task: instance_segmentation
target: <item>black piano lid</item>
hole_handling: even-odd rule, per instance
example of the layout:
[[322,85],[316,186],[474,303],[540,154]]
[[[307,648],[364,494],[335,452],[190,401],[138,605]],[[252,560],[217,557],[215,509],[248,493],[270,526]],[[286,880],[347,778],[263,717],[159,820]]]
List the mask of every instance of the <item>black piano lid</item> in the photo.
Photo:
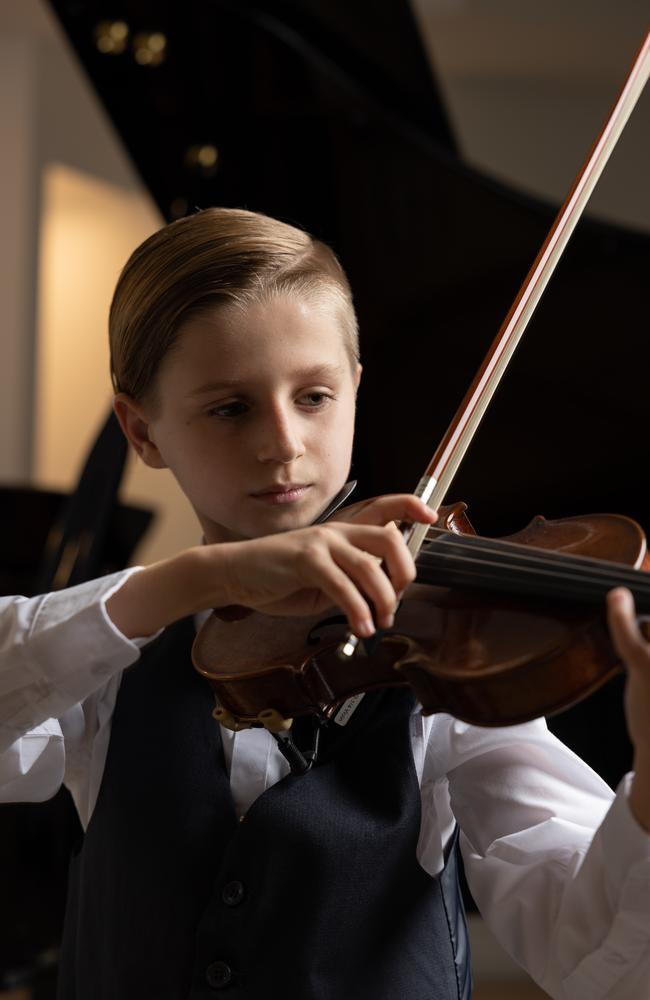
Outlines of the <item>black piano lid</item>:
[[[275,214],[288,215],[299,206],[308,214],[314,191],[314,165],[328,166],[328,119],[342,115],[355,121],[366,104],[374,105],[453,150],[455,142],[409,7],[398,0],[369,6],[336,0],[330,2],[252,3],[241,0],[192,0],[188,2],[132,0],[118,4],[53,0],[52,6],[144,180],[166,218],[178,214],[179,199],[191,208],[216,203],[238,205],[251,201],[277,204]],[[142,32],[161,32],[168,43],[160,66],[139,65],[133,57],[132,39]],[[104,54],[97,48],[96,25],[119,18],[129,26],[129,43],[122,54]],[[214,144],[220,152],[218,173],[188,169],[186,151],[195,144]],[[294,190],[291,198],[281,198],[284,187]]]
[[[355,471],[363,494],[413,487],[465,390],[546,233],[556,209],[487,178],[460,161],[441,100],[408,5],[398,0],[380,3],[310,2],[175,2],[51,0],[52,5],[150,190],[167,218],[213,204],[245,206],[301,224],[334,245],[350,275],[360,319],[365,370],[361,393]],[[466,498],[481,531],[507,532],[539,510],[551,516],[598,509],[623,510],[650,526],[645,474],[648,352],[647,326],[649,238],[619,227],[582,220],[457,478],[454,495]],[[130,28],[129,43],[121,55],[106,55],[97,50],[96,25],[121,16]],[[135,35],[156,31],[166,36],[165,58],[159,66],[139,65],[132,56]],[[205,168],[188,164],[187,151],[203,144],[217,148],[218,162]]]

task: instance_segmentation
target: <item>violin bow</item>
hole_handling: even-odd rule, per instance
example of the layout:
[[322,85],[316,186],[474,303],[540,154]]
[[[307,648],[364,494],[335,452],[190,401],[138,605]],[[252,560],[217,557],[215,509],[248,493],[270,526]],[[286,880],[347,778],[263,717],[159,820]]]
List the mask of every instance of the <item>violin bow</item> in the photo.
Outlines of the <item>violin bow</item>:
[[[650,31],[648,31],[617,99],[563,204],[559,210],[548,234],[518,292],[489,350],[418,485],[414,493],[435,510],[440,506],[506,369],[581,216],[597,182],[644,88],[650,74]],[[403,523],[400,527],[413,558],[417,556],[428,530],[428,525]],[[355,635],[350,635],[339,652],[346,657],[353,655],[359,641]]]

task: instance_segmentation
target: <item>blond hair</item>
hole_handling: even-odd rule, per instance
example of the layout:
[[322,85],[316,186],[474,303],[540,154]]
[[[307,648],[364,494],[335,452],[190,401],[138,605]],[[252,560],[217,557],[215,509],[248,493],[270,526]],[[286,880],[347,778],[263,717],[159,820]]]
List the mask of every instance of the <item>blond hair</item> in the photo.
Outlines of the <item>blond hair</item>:
[[235,209],[208,208],[166,226],[144,241],[132,254],[119,277],[110,309],[109,331],[113,388],[139,401],[151,394],[160,364],[175,343],[182,323],[221,304],[247,306],[280,294],[297,295],[319,303],[332,304],[341,323],[346,345],[352,360],[358,358],[358,331],[349,283],[332,249],[297,228],[258,213]]

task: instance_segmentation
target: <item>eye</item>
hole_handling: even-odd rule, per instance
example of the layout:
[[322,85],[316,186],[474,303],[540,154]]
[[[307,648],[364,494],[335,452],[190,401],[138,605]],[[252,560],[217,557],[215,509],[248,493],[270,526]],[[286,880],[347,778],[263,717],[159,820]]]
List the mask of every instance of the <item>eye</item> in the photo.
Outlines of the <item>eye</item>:
[[324,406],[334,398],[331,394],[321,391],[314,390],[301,396],[298,401],[302,404],[315,409]]
[[231,419],[241,416],[248,411],[248,405],[240,401],[232,402],[210,408],[207,412],[209,416],[215,416],[220,418]]

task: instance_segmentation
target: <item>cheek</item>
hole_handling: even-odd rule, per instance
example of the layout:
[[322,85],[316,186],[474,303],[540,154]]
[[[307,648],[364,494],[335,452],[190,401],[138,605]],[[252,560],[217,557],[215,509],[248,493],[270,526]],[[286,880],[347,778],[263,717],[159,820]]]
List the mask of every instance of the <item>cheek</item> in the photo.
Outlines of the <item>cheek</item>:
[[206,475],[207,471],[215,464],[215,454],[216,450],[209,434],[204,429],[191,424],[174,427],[168,434],[161,434],[158,443],[159,450],[171,470],[181,483],[195,480],[199,477]]
[[356,408],[356,402],[353,395],[345,407],[342,414],[340,433],[342,442],[344,442],[347,447],[351,446],[354,435]]
[[322,435],[320,439],[320,447],[323,452],[340,462],[348,459],[352,448],[354,432],[354,404],[349,404],[337,414],[330,427],[328,435]]

